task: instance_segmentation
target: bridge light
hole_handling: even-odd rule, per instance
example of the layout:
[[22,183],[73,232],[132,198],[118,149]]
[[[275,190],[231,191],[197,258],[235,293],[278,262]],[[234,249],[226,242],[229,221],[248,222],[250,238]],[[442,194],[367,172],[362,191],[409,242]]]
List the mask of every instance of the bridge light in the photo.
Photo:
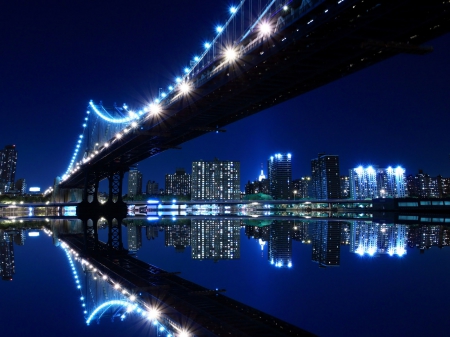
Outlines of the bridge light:
[[181,78],[179,77],[176,78],[176,83],[180,83],[181,82]]
[[188,332],[184,330],[183,330],[177,335],[180,337],[188,337],[190,336]]
[[189,72],[189,68],[185,67],[184,70],[185,73],[188,73]]
[[161,106],[160,105],[155,103],[151,103],[149,106],[149,112],[153,114],[159,114],[162,110]]
[[151,320],[157,320],[159,318],[160,314],[160,313],[157,309],[153,308],[148,311],[148,318]]
[[170,91],[172,91],[174,89],[173,86],[169,86],[168,89]]
[[104,145],[104,148],[107,148],[109,145],[109,143],[104,143],[103,147]]
[[189,83],[185,82],[181,84],[179,88],[180,88],[181,93],[186,94],[187,94],[191,91],[191,87]]
[[131,125],[133,128],[137,127],[138,123],[134,121],[134,122],[131,123]]
[[198,56],[195,56],[194,59],[194,61],[198,62],[200,60]]
[[283,10],[286,11],[290,8],[286,5],[284,7],[283,5]]
[[266,22],[262,22],[259,27],[259,30],[262,35],[266,36],[271,34],[272,28],[270,24],[271,23]]
[[221,33],[223,31],[223,27],[221,26],[216,26],[216,32]]
[[211,44],[209,42],[205,42],[204,45],[205,48],[207,49],[211,47]]
[[121,133],[117,133],[116,135],[116,139],[120,139],[122,136],[122,134]]
[[237,9],[235,6],[231,6],[229,10],[231,14],[232,14],[236,13]]
[[167,95],[165,92],[162,92],[161,95],[161,97],[165,98]]
[[237,57],[237,53],[235,49],[231,48],[227,48],[225,51],[225,57],[228,62],[230,62],[234,61]]

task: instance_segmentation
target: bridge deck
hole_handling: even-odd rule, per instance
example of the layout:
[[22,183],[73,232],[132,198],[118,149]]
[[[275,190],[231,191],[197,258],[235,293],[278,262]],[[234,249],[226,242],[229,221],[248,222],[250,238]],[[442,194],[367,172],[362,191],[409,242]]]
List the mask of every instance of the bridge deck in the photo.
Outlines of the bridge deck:
[[241,336],[315,336],[310,333],[284,321],[220,294],[220,290],[210,290],[159,268],[141,261],[131,256],[125,251],[121,253],[109,251],[104,243],[98,242],[98,249],[90,251],[85,251],[84,237],[79,235],[70,235],[60,238],[67,244],[86,259],[99,270],[118,282],[128,289],[139,295],[139,299],[150,306],[158,302],[167,321],[175,322],[177,326],[189,325],[191,333],[197,336],[222,336],[226,335]]

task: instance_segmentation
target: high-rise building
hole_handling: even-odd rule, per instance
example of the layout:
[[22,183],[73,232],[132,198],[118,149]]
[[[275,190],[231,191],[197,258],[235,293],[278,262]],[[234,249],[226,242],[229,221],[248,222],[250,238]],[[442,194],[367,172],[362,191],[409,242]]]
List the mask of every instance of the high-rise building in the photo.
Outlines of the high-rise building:
[[349,176],[341,176],[340,179],[340,198],[344,199],[350,197],[350,183]]
[[270,157],[268,161],[268,175],[270,190],[270,195],[275,199],[285,200],[289,199],[293,199],[293,195],[291,190],[292,176],[291,153],[285,153],[283,154],[279,153]]
[[186,173],[184,168],[177,168],[175,174],[166,174],[165,179],[165,195],[189,195],[191,192],[191,175]]
[[143,194],[142,193],[142,172],[138,171],[136,167],[132,167],[134,168],[130,168],[129,172],[128,181],[128,197],[132,197]]
[[437,177],[432,177],[428,174],[423,171],[424,170],[419,170],[418,174],[414,175],[409,175],[406,179],[407,183],[407,190],[409,196],[426,198],[429,197],[444,197],[444,187],[448,195],[448,190],[446,179],[439,176]]
[[0,150],[0,181],[1,185],[0,188],[0,192],[7,192],[14,189],[15,185],[15,177],[17,161],[17,153],[15,145],[8,145],[2,150]]
[[158,183],[154,181],[149,180],[146,185],[146,194],[149,195],[156,195],[161,194],[160,192]]
[[26,182],[24,178],[20,178],[22,179],[18,179],[15,184],[15,190],[22,194],[22,195],[26,193],[27,186]]
[[128,237],[127,235],[128,246],[128,250],[131,252],[136,252],[141,248],[142,244],[142,235],[141,226],[134,224],[128,224],[127,227],[127,231]]
[[311,160],[311,166],[313,190],[313,198],[318,199],[336,199],[340,198],[340,182],[339,159],[339,155],[328,155],[323,153],[319,153],[317,158]]
[[407,196],[407,186],[406,179],[404,175],[405,170],[400,167],[395,168],[389,167],[385,169],[381,169],[376,166],[368,166],[366,169],[361,166],[349,170],[350,195],[352,199],[381,198],[388,197],[401,198]]
[[240,162],[234,161],[220,161],[216,158],[213,162],[197,161],[192,163],[191,196],[191,200],[240,200]]
[[299,179],[296,179],[292,181],[292,191],[296,198],[309,198],[310,196],[311,182],[311,177],[307,176]]

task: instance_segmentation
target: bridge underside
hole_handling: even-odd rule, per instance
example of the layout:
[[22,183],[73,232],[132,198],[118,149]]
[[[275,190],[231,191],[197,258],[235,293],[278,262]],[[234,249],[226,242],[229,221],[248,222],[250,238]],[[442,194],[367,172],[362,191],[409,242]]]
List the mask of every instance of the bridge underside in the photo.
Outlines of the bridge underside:
[[125,170],[133,164],[209,132],[217,130],[229,124],[295,97],[393,56],[403,52],[421,54],[431,51],[420,45],[447,32],[450,28],[450,1],[365,0],[325,1],[297,16],[286,17],[285,24],[275,33],[241,54],[237,62],[231,63],[219,71],[214,71],[214,64],[192,76],[195,89],[188,95],[165,106],[159,116],[148,117],[141,126],[128,133],[118,142],[111,144],[109,148],[64,182],[63,187],[83,186],[87,170],[96,171],[100,179],[104,179],[109,171],[119,168]]

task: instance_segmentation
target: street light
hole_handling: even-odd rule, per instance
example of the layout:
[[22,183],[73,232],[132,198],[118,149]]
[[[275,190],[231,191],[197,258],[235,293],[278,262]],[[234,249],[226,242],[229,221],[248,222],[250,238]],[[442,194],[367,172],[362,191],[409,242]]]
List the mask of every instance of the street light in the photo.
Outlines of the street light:
[[294,197],[294,202],[295,200],[296,194],[299,192],[296,190],[293,191]]

